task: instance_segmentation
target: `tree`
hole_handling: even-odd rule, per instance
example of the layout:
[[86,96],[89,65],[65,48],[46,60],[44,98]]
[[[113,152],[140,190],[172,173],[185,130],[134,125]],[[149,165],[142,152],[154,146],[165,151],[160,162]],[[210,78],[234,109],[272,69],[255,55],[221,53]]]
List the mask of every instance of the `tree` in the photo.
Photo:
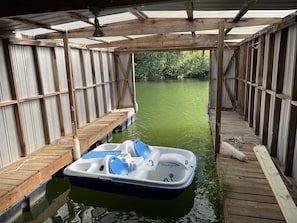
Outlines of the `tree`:
[[208,76],[209,64],[208,65],[209,57],[209,52],[205,53],[201,51],[178,51],[174,52],[140,53],[135,55],[135,64],[136,80],[146,80],[169,79],[175,79],[179,77],[186,78],[204,78]]

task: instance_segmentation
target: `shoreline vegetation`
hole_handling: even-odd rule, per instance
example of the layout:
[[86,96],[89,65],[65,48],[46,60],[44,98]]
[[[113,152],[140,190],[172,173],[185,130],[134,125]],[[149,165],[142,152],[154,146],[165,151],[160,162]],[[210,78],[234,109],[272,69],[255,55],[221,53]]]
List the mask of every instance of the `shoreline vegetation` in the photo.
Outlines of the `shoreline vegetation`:
[[175,51],[173,52],[157,52],[139,53],[135,54],[135,69],[136,81],[140,81],[144,80],[153,81],[163,79],[176,79],[191,78],[200,79],[204,80],[208,78],[209,72],[209,51]]

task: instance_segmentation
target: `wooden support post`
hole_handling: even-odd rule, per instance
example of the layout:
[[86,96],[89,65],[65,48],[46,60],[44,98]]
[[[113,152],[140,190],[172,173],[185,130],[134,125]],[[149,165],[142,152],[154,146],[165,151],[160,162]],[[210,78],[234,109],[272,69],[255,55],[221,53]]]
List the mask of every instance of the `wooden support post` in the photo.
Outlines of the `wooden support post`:
[[92,83],[95,87],[93,89],[95,100],[96,117],[97,118],[101,117],[100,116],[99,100],[99,96],[97,88],[98,88],[98,85],[96,75],[95,64],[94,59],[95,61],[94,56],[94,51],[91,50],[90,53],[91,68],[92,72]]
[[[296,142],[296,138],[297,118],[297,106],[291,104],[290,107],[289,125],[289,129],[287,139],[287,150],[285,163],[285,167],[284,174],[287,175],[292,176],[293,166],[294,162],[294,158],[296,151],[295,152]],[[297,96],[297,52],[295,49],[295,63],[294,68],[292,85],[291,94],[291,99],[296,102]]]
[[103,102],[104,106],[104,114],[108,113],[107,112],[107,107],[106,92],[106,86],[104,74],[103,64],[103,60],[102,56],[103,58],[102,52],[99,52],[100,68],[101,81],[102,85]]
[[12,107],[14,107],[16,122],[18,134],[19,141],[21,148],[21,156],[26,157],[28,152],[27,148],[24,131],[23,120],[21,109],[21,106],[19,102],[19,95],[17,87],[16,78],[16,76],[14,72],[12,56],[11,54],[9,40],[5,39],[1,42],[3,42],[3,47],[4,57],[7,69],[12,97],[12,98],[16,100],[18,102]]
[[215,135],[215,152],[216,154],[220,152],[220,136],[221,122],[221,118],[222,90],[222,86],[223,66],[223,60],[224,40],[224,22],[220,22],[219,25],[219,30],[218,45],[217,50],[218,54],[217,59],[218,66],[217,71],[216,93],[216,116]]
[[[277,71],[276,84],[276,94],[282,94],[283,90],[283,86],[284,80],[286,56],[287,50],[287,46],[288,28],[286,28],[282,30],[281,34],[279,54]],[[273,133],[271,143],[271,156],[272,156],[276,157],[277,155],[278,144],[279,132],[280,118],[282,99],[275,97],[274,112],[273,123],[273,127],[272,131]]]
[[65,62],[66,66],[67,80],[69,97],[72,126],[72,130],[74,142],[74,148],[73,155],[76,160],[80,157],[80,149],[79,142],[77,136],[77,116],[76,112],[75,93],[74,84],[72,66],[71,64],[70,49],[68,41],[68,32],[65,32],[63,36],[64,48]]
[[33,55],[35,68],[37,84],[38,85],[39,95],[42,95],[42,98],[40,99],[41,113],[43,114],[41,114],[43,125],[45,141],[46,144],[50,144],[50,138],[49,123],[47,113],[47,108],[45,100],[45,96],[44,86],[43,86],[41,73],[39,60],[38,58],[38,54],[37,47],[35,46],[33,46]]
[[55,86],[55,90],[59,93],[57,96],[57,103],[59,118],[60,127],[61,131],[61,135],[64,136],[66,135],[65,128],[64,117],[62,105],[62,100],[60,83],[59,76],[58,68],[57,63],[57,58],[56,53],[54,48],[52,48],[50,49],[51,53],[51,61],[53,70],[53,74]]
[[[106,53],[107,60],[108,72],[109,81],[108,79],[108,83],[109,85],[110,99],[108,100],[111,100],[111,110],[113,110],[117,107],[115,105],[114,94],[114,86],[115,84],[113,79],[112,68],[114,60],[113,61],[111,60],[114,59],[114,53],[112,53],[108,51]],[[111,58],[112,56],[112,59]]]

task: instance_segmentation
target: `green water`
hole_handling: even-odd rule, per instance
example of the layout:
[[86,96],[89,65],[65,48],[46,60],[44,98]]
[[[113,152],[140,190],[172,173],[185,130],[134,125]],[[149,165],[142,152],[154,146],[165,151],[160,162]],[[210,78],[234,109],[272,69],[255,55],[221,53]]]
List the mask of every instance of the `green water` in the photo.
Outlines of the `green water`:
[[208,94],[208,81],[186,80],[184,81],[142,82],[136,83],[136,94],[139,110],[136,117],[136,121],[127,129],[121,133],[113,134],[113,142],[121,142],[127,139],[139,138],[147,144],[181,148],[193,151],[199,158],[199,162],[196,176],[192,184],[177,198],[170,200],[158,200],[146,199],[97,191],[90,190],[69,185],[68,179],[61,176],[56,176],[48,183],[46,197],[30,212],[23,215],[18,222],[100,222],[127,222],[131,223],[144,222],[220,222],[221,207],[214,162],[207,112]]

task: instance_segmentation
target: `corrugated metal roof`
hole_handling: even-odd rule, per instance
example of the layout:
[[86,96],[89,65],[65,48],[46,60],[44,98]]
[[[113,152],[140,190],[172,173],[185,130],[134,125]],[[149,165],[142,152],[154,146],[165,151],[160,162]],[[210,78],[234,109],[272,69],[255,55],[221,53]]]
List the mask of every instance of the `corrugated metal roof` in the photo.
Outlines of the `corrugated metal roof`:
[[[40,38],[44,38],[59,39],[59,31],[68,31],[70,34],[70,42],[79,43],[83,45],[92,45],[98,43],[108,43],[133,40],[140,38],[145,38],[149,35],[156,35],[172,33],[177,33],[177,29],[159,27],[159,21],[167,21],[174,26],[175,19],[179,19],[178,21],[188,20],[190,12],[194,19],[204,19],[196,21],[193,22],[196,26],[198,22],[206,23],[212,19],[223,19],[232,21],[247,3],[249,8],[239,21],[255,18],[271,19],[279,18],[283,18],[295,12],[297,8],[297,1],[287,0],[281,2],[277,1],[260,0],[256,1],[237,1],[209,0],[205,1],[201,0],[200,1],[190,2],[176,1],[142,4],[133,7],[103,8],[99,13],[98,18],[104,33],[104,37],[93,37],[94,27],[94,16],[90,9],[84,9],[68,11],[47,12],[43,13],[19,15],[0,18],[0,33],[3,37],[11,32],[28,36]],[[270,24],[268,19],[266,24],[261,24],[249,25],[245,27],[235,27],[228,33],[229,35],[242,34],[251,35],[261,30],[269,25],[273,24],[273,19]],[[205,28],[189,30],[188,34],[217,34],[218,30],[206,26]],[[132,30],[129,34],[117,32],[122,26]],[[235,42],[239,40],[234,36]],[[133,28],[138,31],[133,33]],[[147,31],[148,27],[152,30]],[[135,3],[139,1],[130,1]],[[118,34],[110,34],[114,32]],[[161,28],[164,32],[160,31]]]

